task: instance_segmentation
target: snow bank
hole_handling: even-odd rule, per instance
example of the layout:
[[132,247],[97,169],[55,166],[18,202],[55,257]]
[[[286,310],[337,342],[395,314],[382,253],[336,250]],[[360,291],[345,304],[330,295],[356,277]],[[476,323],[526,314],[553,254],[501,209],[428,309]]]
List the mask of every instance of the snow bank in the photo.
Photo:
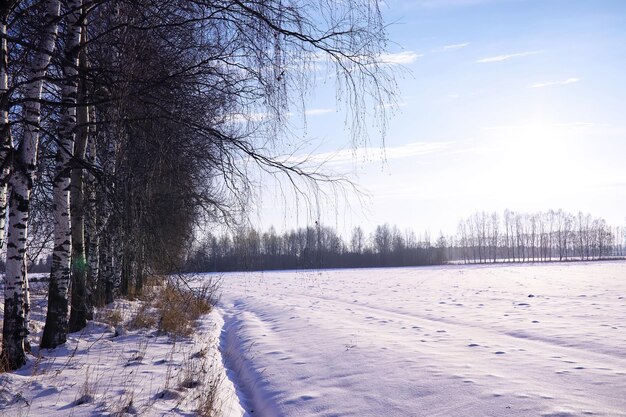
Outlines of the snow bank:
[[[154,331],[127,331],[116,337],[113,327],[102,323],[90,323],[83,332],[72,334],[66,344],[53,350],[42,350],[17,372],[0,375],[0,416],[44,416],[48,417],[75,416],[117,416],[130,415],[153,416],[192,416],[213,388],[216,393],[215,400],[224,417],[241,417],[243,413],[233,386],[225,374],[217,342],[224,322],[215,311],[204,317],[193,337],[173,340],[168,335],[160,335]],[[44,318],[45,302],[42,295],[34,296],[36,308],[33,315],[39,319]],[[119,301],[116,308],[126,312],[134,308],[133,303]]]

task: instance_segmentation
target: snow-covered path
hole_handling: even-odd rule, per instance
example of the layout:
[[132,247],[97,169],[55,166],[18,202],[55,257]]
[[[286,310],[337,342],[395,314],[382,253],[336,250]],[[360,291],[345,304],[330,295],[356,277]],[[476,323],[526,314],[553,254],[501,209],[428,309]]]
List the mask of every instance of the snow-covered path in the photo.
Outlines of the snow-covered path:
[[595,415],[626,417],[626,262],[586,264],[558,264],[535,266],[487,266],[229,274],[224,276],[221,310],[225,320],[222,343],[228,366],[250,416],[556,416],[561,417]]

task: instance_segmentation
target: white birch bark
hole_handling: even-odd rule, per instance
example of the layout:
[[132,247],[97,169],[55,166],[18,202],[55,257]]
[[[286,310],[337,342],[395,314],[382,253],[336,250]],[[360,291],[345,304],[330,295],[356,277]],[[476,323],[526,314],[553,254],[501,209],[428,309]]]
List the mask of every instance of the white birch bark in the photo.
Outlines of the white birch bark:
[[39,140],[40,102],[43,84],[54,48],[57,35],[57,23],[60,11],[60,0],[46,0],[44,4],[45,13],[43,17],[45,24],[39,41],[37,50],[33,52],[32,60],[28,63],[24,96],[26,100],[23,106],[24,131],[22,141],[14,156],[12,172],[9,177],[9,219],[7,243],[7,255],[4,294],[5,305],[4,310],[2,349],[1,359],[8,369],[17,369],[25,363],[25,349],[27,345],[28,330],[26,317],[29,309],[25,296],[27,278],[26,247],[31,193],[37,161],[37,151]]
[[[82,329],[87,325],[87,319],[94,318],[88,303],[87,262],[85,254],[85,223],[84,208],[85,204],[83,180],[83,169],[73,169],[71,173],[71,193],[72,275],[71,308],[69,323],[69,331],[74,332]],[[88,108],[84,105],[77,108],[77,126],[74,151],[74,157],[81,161],[85,159],[88,136],[89,117]],[[81,71],[87,71],[86,58],[83,50],[78,61]],[[78,91],[82,101],[86,99],[86,84],[82,82]]]
[[7,27],[8,11],[2,10],[0,17],[0,33],[2,37],[1,41],[0,62],[0,251],[4,245],[7,201],[7,181],[11,166],[10,160],[10,156],[13,146],[8,115],[8,48],[6,36],[7,34]]
[[[60,123],[60,131],[55,159],[55,174],[53,182],[53,208],[54,244],[50,277],[46,321],[41,342],[41,348],[53,348],[66,342],[68,328],[68,293],[70,285],[72,254],[72,231],[70,203],[71,181],[71,162],[74,151],[74,145],[77,125],[78,65],[81,31],[80,19],[82,0],[64,0],[65,26],[65,47],[63,65],[63,81],[61,89],[63,108]],[[75,262],[84,264],[84,251],[82,259],[76,259]]]
[[10,12],[16,1],[16,0],[3,1],[0,10],[0,34],[1,38],[0,61],[0,250],[4,247],[5,241],[7,208],[8,200],[8,178],[11,171],[12,161],[13,142],[9,120],[9,101],[10,97],[8,71],[8,49],[7,32],[9,16]]

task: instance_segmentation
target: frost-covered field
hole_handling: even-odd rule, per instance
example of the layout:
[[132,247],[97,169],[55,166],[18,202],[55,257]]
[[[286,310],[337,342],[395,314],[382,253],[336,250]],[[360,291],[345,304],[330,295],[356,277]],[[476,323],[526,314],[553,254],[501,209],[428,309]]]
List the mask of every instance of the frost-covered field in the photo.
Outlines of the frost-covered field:
[[492,416],[626,416],[626,263],[618,262],[514,266],[458,266],[426,268],[224,274],[221,308],[225,324],[221,342],[229,371],[249,416],[451,416],[475,417]]

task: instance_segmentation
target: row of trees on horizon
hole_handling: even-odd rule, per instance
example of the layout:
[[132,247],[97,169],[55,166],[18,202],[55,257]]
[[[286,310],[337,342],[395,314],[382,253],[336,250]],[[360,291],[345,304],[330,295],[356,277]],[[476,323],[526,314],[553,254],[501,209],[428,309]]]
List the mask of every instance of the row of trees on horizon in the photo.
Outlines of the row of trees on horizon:
[[319,224],[277,234],[274,227],[265,232],[260,232],[250,227],[242,228],[232,233],[225,233],[221,235],[208,234],[192,253],[186,264],[186,270],[195,272],[257,270],[334,268],[429,265],[440,264],[446,261],[445,247],[435,248],[425,241],[418,241],[414,233],[405,234],[396,227],[385,225],[378,226],[368,237],[360,226],[354,229],[349,244],[332,228]]
[[566,212],[562,210],[531,213],[524,213],[505,210],[502,215],[496,212],[478,212],[459,223],[457,234],[450,246],[454,248],[454,258],[469,263],[479,263],[505,261],[520,262],[585,260],[596,260],[624,256],[625,231],[623,227],[611,227],[604,219],[580,212],[576,214]]
[[625,232],[623,228],[609,226],[605,220],[580,213],[575,215],[561,210],[533,213],[521,213],[505,210],[503,214],[478,212],[461,221],[456,235],[448,236],[440,235],[434,242],[426,231],[420,237],[412,230],[403,230],[387,224],[377,226],[373,232],[366,234],[361,227],[354,227],[348,242],[333,228],[319,224],[278,234],[273,227],[264,232],[247,227],[219,235],[207,234],[186,261],[186,269],[193,272],[360,267],[418,266],[442,264],[448,262],[481,263],[506,262],[533,262],[607,259],[624,256]]

